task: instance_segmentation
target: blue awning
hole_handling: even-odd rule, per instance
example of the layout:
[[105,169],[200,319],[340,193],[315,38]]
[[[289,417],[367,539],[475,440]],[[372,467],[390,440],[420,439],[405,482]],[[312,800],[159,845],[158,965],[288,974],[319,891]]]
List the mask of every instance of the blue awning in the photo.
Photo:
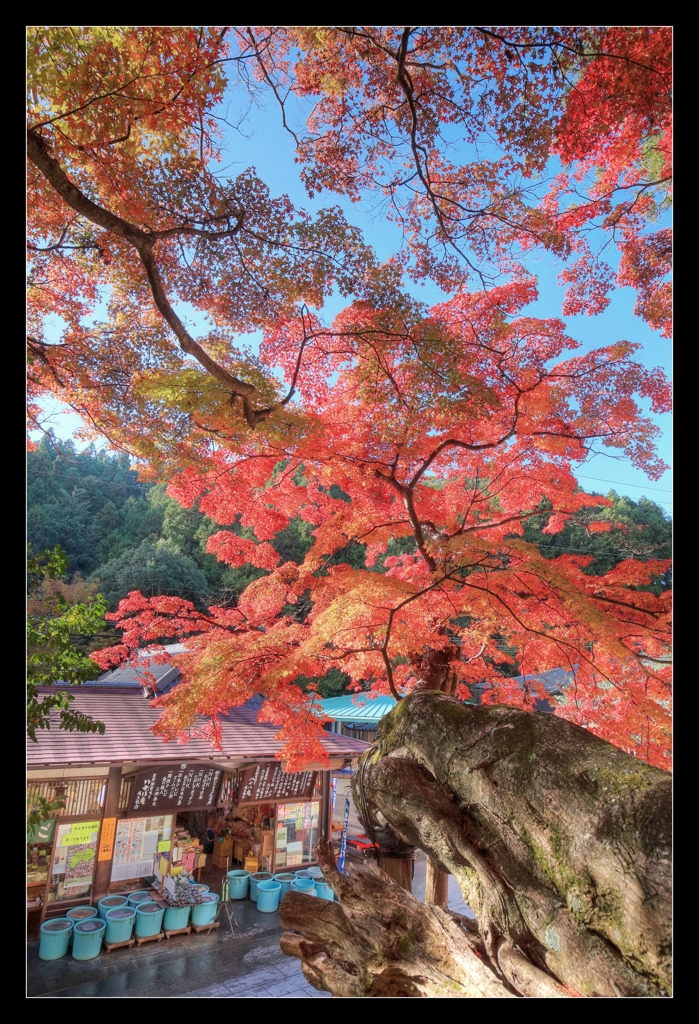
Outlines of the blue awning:
[[[395,706],[396,700],[388,695],[373,698],[367,693],[356,694],[324,699],[317,702],[325,715],[336,721],[361,726],[374,726]],[[548,695],[554,697],[565,689],[574,677],[574,672],[559,668],[536,675],[503,678],[503,682],[515,684],[521,689],[540,683]],[[493,682],[475,684],[475,703],[479,703],[483,692],[493,687]],[[552,705],[538,710],[552,710]]]
[[383,718],[395,706],[396,702],[392,696],[380,696],[373,698],[363,693],[355,696],[350,695],[325,699],[318,702],[324,714],[336,721],[342,722],[375,724]]

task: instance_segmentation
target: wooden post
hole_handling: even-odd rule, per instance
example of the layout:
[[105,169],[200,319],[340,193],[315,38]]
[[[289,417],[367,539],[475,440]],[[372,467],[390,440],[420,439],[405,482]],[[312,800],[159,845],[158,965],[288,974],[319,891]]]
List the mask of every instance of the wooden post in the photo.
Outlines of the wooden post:
[[424,902],[444,907],[448,905],[448,883],[449,873],[442,870],[435,864],[432,858],[427,856],[425,892]]
[[[119,797],[121,788],[122,774],[121,766],[111,766],[109,772],[106,787],[103,814],[103,820],[117,818]],[[112,861],[111,857],[107,860],[98,860],[93,878],[92,901],[95,906],[101,898],[108,895],[111,881]]]
[[412,859],[405,857],[378,857],[378,866],[388,875],[404,889],[408,892],[412,893],[412,878],[414,862]]

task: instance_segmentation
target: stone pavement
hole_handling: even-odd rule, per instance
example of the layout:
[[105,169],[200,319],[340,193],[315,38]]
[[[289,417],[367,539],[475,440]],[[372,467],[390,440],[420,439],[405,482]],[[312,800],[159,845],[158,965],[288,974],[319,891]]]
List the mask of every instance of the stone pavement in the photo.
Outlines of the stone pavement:
[[[28,997],[112,998],[137,997],[166,998],[266,998],[329,997],[329,993],[316,991],[304,978],[299,960],[283,955],[278,946],[282,930],[277,914],[261,914],[250,900],[231,903],[220,915],[221,928],[207,936],[179,936],[138,947],[114,950],[85,963],[74,961],[70,955],[58,961],[46,962],[38,959],[38,942],[28,944]],[[464,902],[454,879],[449,877],[449,908],[473,916]],[[418,900],[424,899],[425,859],[423,855],[415,864],[413,892]]]
[[243,956],[240,963],[241,970],[223,982],[187,993],[187,997],[239,998],[280,997],[285,998],[330,997],[330,993],[317,991],[307,982],[302,972],[300,960],[286,956],[279,950],[279,939],[277,935],[271,940],[265,940]]
[[279,949],[280,928],[273,933],[240,943],[223,945],[196,955],[167,960],[116,973],[106,978],[56,990],[45,995],[74,998],[201,998],[330,997],[329,993],[315,991],[304,978],[299,960],[285,956]]

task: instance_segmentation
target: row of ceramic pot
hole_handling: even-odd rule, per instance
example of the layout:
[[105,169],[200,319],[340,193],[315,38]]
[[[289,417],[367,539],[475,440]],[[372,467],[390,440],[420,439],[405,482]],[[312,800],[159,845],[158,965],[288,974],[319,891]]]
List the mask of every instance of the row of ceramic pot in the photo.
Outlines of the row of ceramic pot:
[[72,943],[72,957],[77,960],[91,960],[99,955],[103,939],[107,945],[130,941],[133,933],[140,938],[158,935],[162,929],[175,931],[188,926],[190,918],[193,925],[204,926],[212,923],[215,919],[219,897],[207,891],[201,893],[202,902],[182,907],[165,907],[152,900],[152,894],[144,890],[125,896],[109,896],[100,900],[97,908],[88,906],[72,908],[65,917],[46,920],[40,930],[39,959],[54,960],[65,956]]
[[228,872],[229,898],[235,900],[249,898],[257,903],[257,909],[263,912],[272,912],[277,911],[281,898],[291,889],[331,901],[335,898],[333,890],[323,879],[320,869],[312,868],[295,872],[284,872],[273,875],[268,872],[251,873],[244,870],[233,870]]

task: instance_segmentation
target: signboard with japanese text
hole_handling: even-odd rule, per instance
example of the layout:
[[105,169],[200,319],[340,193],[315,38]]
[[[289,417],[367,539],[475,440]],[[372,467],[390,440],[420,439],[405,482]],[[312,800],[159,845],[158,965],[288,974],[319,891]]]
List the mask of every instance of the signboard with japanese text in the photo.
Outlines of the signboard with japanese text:
[[61,840],[61,846],[74,846],[84,844],[90,844],[96,842],[100,827],[100,820],[87,822],[74,822],[69,826],[69,830],[62,835]]
[[145,772],[139,772],[135,777],[131,795],[129,812],[162,812],[174,810],[193,810],[216,806],[224,769],[214,765],[181,763],[176,765],[162,766],[155,767]]
[[116,830],[116,817],[112,817],[103,819],[99,843],[98,861],[112,860],[113,849]]
[[243,774],[239,790],[238,805],[285,799],[308,798],[312,795],[316,772],[284,773],[279,763],[269,763],[248,768]]

